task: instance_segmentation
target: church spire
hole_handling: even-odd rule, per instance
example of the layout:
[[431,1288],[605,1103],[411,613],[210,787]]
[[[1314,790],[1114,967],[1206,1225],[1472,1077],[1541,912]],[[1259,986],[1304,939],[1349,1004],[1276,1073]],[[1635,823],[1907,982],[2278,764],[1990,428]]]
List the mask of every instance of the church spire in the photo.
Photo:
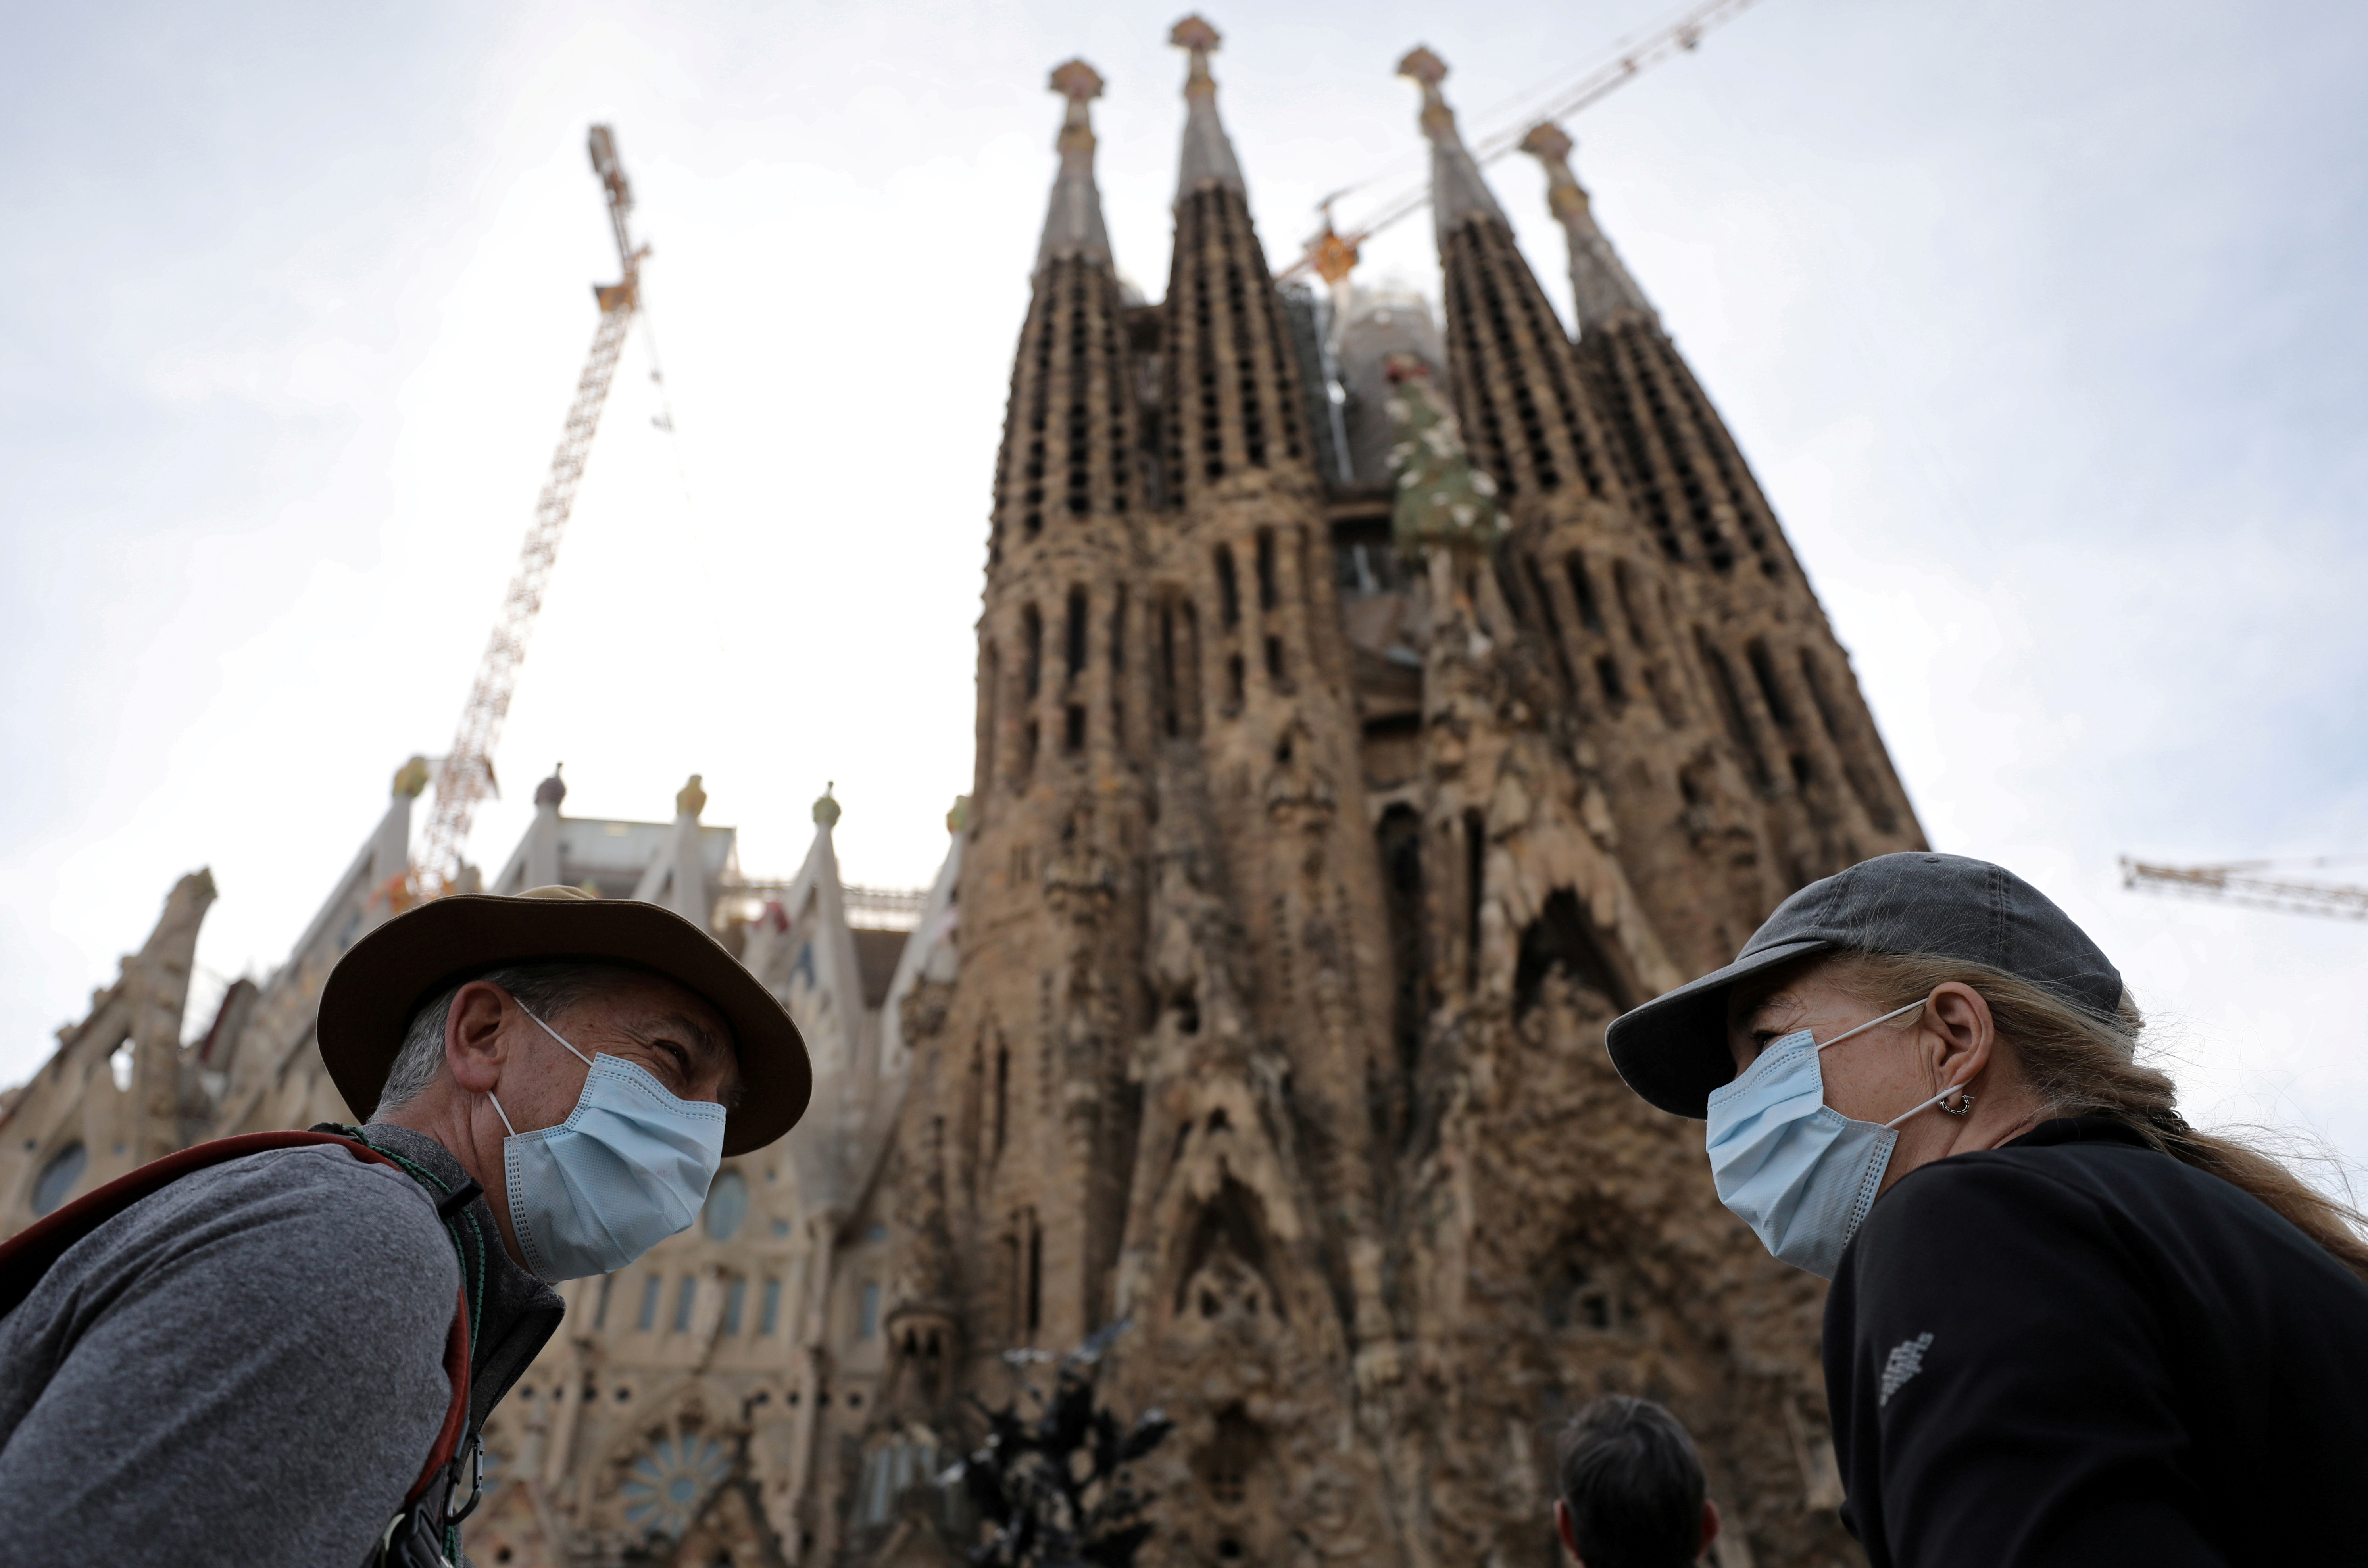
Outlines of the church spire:
[[1537,159],[1547,173],[1549,209],[1568,234],[1570,275],[1580,336],[1606,326],[1624,311],[1652,314],[1648,301],[1592,217],[1588,194],[1577,181],[1567,159],[1575,144],[1560,127],[1548,120],[1532,128],[1519,145]]
[[1301,414],[1303,392],[1287,321],[1251,220],[1238,162],[1217,117],[1207,56],[1219,43],[1216,29],[1196,15],[1177,25],[1170,40],[1191,56],[1185,91],[1188,111],[1175,208],[1176,235],[1165,313],[1165,425],[1170,498],[1189,506],[1229,477],[1252,470],[1304,472],[1310,465]]
[[1462,142],[1452,110],[1445,103],[1439,85],[1449,74],[1445,62],[1426,47],[1417,47],[1400,61],[1396,73],[1417,82],[1424,97],[1419,124],[1432,146],[1433,219],[1441,242],[1458,222],[1475,216],[1504,222],[1504,215],[1481,176],[1477,165]]
[[990,571],[1000,565],[1008,545],[1042,537],[1049,517],[1086,518],[1126,514],[1137,483],[1133,370],[1121,322],[1123,306],[1092,169],[1096,142],[1087,106],[1102,92],[1102,78],[1083,60],[1072,60],[1052,72],[1051,87],[1068,100],[1057,146],[1061,162],[1035,266],[1031,303],[1015,359],[1003,446],[995,491]]
[[1208,56],[1219,47],[1221,37],[1211,24],[1195,13],[1178,23],[1170,34],[1170,45],[1189,51],[1190,64],[1184,93],[1188,108],[1179,166],[1178,199],[1208,184],[1241,190],[1245,188],[1239,165],[1216,108],[1216,85],[1209,70]]
[[1566,231],[1581,367],[1621,446],[1632,499],[1668,560],[1703,562],[1721,574],[1748,558],[1772,581],[1796,576],[1781,528],[1731,435],[1659,322],[1657,314],[1591,215],[1589,198],[1569,167],[1572,141],[1557,125],[1543,121],[1520,143],[1547,171],[1549,207]]
[[1112,259],[1092,165],[1097,143],[1090,123],[1087,103],[1101,95],[1104,84],[1097,72],[1081,59],[1074,59],[1053,71],[1050,86],[1067,99],[1066,115],[1056,143],[1062,162],[1053,185],[1036,267],[1040,274],[1051,262],[1074,257],[1108,264]]
[[1428,48],[1417,48],[1399,62],[1398,74],[1416,81],[1423,96],[1420,124],[1433,146],[1433,205],[1459,420],[1477,465],[1492,475],[1508,501],[1564,490],[1604,500],[1618,499],[1618,483],[1596,412],[1588,403],[1568,339],[1515,241],[1509,225],[1457,132],[1454,117],[1440,92],[1448,66]]

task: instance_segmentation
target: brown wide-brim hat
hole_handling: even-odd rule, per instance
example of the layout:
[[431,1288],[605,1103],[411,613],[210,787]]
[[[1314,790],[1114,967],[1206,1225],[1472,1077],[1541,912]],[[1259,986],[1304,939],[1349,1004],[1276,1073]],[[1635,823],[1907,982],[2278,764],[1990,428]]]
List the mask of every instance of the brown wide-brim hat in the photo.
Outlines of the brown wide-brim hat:
[[735,1044],[743,1096],[727,1116],[723,1153],[735,1156],[770,1144],[800,1120],[811,1096],[812,1069],[802,1034],[781,1002],[705,930],[670,910],[644,902],[600,899],[579,889],[554,885],[511,896],[460,894],[438,898],[391,919],[359,940],[339,960],[322,993],[317,1028],[321,1055],[338,1090],[358,1117],[367,1120],[374,1111],[413,1013],[439,991],[496,968],[528,962],[579,960],[638,969],[672,981],[703,998],[724,1018]]

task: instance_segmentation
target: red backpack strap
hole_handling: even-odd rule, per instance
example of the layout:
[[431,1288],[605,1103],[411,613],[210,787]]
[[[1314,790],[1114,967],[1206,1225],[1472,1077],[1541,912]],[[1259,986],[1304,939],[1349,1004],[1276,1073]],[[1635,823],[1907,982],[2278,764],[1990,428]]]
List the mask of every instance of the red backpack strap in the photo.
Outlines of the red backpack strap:
[[405,1494],[405,1507],[413,1506],[424,1495],[438,1475],[453,1460],[465,1436],[469,1411],[471,1355],[465,1284],[459,1294],[454,1317],[448,1335],[444,1366],[452,1392],[444,1421],[419,1477]]
[[196,1144],[148,1163],[51,1212],[0,1244],[0,1316],[20,1303],[67,1249],[107,1221],[188,1174],[253,1153],[279,1149],[331,1144],[345,1147],[359,1160],[393,1165],[394,1162],[352,1139],[298,1130],[245,1134]]
[[[244,1134],[196,1144],[150,1162],[61,1208],[0,1244],[0,1316],[20,1305],[63,1253],[103,1223],[187,1175],[251,1154],[280,1149],[323,1146],[341,1147],[358,1160],[403,1171],[401,1164],[358,1140],[333,1133],[293,1130]],[[470,1344],[465,1273],[443,1359],[452,1395],[435,1445],[420,1477],[406,1494],[406,1509],[416,1503],[458,1452],[467,1424],[470,1384]]]

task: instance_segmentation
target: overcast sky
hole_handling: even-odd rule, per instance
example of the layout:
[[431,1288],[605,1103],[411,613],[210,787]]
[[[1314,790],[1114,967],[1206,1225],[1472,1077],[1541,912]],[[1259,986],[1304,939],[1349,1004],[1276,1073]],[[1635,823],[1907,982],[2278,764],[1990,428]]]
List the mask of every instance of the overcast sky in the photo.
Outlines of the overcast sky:
[[[647,290],[677,431],[664,432],[646,334],[629,347],[497,758],[508,799],[480,816],[472,855],[498,866],[524,824],[532,782],[564,759],[571,812],[661,818],[694,770],[752,872],[793,870],[825,781],[837,781],[850,878],[918,885],[943,854],[942,812],[969,779],[973,646],[991,469],[1059,119],[1048,68],[1081,53],[1105,75],[1099,170],[1119,265],[1155,298],[1165,286],[1182,72],[1167,5],[416,4],[39,6],[15,16],[0,97],[11,242],[0,254],[0,1084],[31,1073],[188,869],[210,865],[222,892],[199,949],[206,987],[279,960],[379,815],[400,762],[447,747],[615,262],[582,143],[588,120],[613,121],[654,249]],[[1570,123],[1600,217],[1752,459],[1856,664],[1933,844],[2014,866],[2086,922],[2163,1022],[2193,1112],[2313,1132],[2368,1165],[2368,1017],[2355,1003],[2368,926],[2145,898],[2118,886],[2117,855],[2191,861],[2368,851],[2362,759],[2368,278],[2368,9],[2340,5],[1770,0]],[[1293,255],[1323,191],[1375,176],[1374,198],[1422,171],[1414,91],[1390,67],[1427,41],[1472,134],[1668,14],[1658,4],[1346,1],[1218,11],[1222,97],[1270,257]],[[1558,306],[1568,293],[1535,165],[1514,158],[1490,175]],[[1367,267],[1436,293],[1426,222],[1374,243]]]

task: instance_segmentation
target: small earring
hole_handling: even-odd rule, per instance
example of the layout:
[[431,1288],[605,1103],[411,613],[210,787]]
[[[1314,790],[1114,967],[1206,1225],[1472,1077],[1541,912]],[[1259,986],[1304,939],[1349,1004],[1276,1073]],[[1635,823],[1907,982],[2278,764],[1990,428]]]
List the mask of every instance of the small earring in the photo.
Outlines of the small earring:
[[1970,1113],[1976,1096],[1972,1092],[1963,1092],[1960,1105],[1952,1107],[1943,1099],[1940,1104],[1940,1108],[1945,1112],[1953,1116],[1963,1117]]

